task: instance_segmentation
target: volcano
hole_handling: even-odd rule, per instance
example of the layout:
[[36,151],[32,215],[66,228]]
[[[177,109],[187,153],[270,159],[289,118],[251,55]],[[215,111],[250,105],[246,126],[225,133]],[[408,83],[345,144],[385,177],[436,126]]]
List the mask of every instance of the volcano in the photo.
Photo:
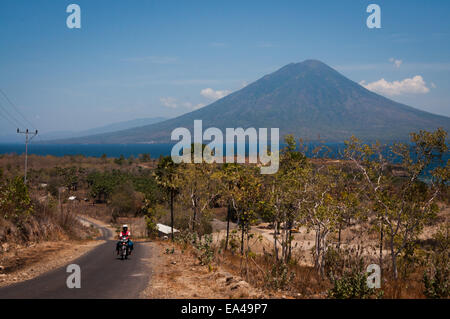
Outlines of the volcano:
[[109,144],[120,143],[170,143],[171,132],[176,128],[183,127],[192,131],[194,120],[203,120],[203,128],[216,127],[225,131],[225,128],[280,128],[280,136],[290,134],[308,141],[342,142],[353,135],[365,141],[405,141],[409,139],[409,133],[421,130],[434,130],[441,127],[448,131],[450,127],[450,118],[425,112],[391,100],[368,90],[346,77],[327,65],[317,60],[307,60],[300,63],[292,63],[203,108],[163,122],[116,132],[89,136],[62,141],[58,143]]

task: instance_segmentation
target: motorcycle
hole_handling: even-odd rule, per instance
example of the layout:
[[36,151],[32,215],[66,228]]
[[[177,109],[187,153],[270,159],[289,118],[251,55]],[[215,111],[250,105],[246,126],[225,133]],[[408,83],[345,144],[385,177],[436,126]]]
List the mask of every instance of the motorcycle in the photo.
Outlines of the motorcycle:
[[119,253],[121,260],[127,259],[129,254],[129,248],[128,239],[126,236],[122,236],[124,237],[121,237],[119,247]]

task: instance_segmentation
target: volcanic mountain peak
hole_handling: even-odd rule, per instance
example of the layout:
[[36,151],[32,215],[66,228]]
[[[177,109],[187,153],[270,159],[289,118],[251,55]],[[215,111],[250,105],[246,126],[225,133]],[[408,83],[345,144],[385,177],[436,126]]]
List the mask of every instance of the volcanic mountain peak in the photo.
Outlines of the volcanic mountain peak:
[[71,143],[149,143],[170,142],[171,132],[178,127],[192,129],[194,120],[203,120],[204,127],[216,127],[221,129],[242,127],[267,128],[279,128],[281,136],[289,133],[306,140],[323,140],[331,142],[341,142],[354,135],[365,140],[398,141],[408,140],[409,133],[423,129],[432,130],[441,127],[448,131],[450,127],[450,118],[429,113],[398,103],[368,90],[347,78],[321,61],[315,60],[307,60],[300,63],[292,63],[205,107],[164,122],[117,132],[79,138],[58,142]]

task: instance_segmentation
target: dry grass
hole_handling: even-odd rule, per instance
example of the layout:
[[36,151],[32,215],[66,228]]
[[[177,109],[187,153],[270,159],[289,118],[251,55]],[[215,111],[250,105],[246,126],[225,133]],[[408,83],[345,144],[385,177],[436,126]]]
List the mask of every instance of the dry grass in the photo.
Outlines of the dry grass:
[[409,279],[397,280],[392,280],[388,281],[381,286],[384,292],[384,298],[389,299],[425,299],[424,290],[424,286],[422,282],[422,277],[418,271],[411,275]]
[[0,242],[15,243],[38,242],[48,240],[57,240],[80,239],[92,235],[87,229],[78,222],[74,213],[69,211],[59,212],[56,208],[45,203],[34,202],[34,212],[29,216],[24,216],[17,220],[12,220],[0,218]]
[[285,278],[280,270],[277,272],[276,264],[270,255],[263,256],[259,255],[246,258],[228,251],[216,255],[215,261],[223,268],[232,273],[238,274],[253,286],[264,290],[269,296],[282,295],[292,298],[322,298],[326,296],[326,292],[331,286],[327,280],[322,280],[313,267],[296,264],[292,264],[287,266]]
[[151,260],[152,275],[148,287],[142,294],[142,298],[199,299],[222,298],[226,299],[253,298],[263,298],[267,297],[261,290],[251,286],[246,282],[237,274],[228,272],[217,264],[206,266],[200,264],[195,251],[192,247],[186,247],[180,244],[174,244],[168,241],[155,241],[150,244],[153,246],[153,256]]

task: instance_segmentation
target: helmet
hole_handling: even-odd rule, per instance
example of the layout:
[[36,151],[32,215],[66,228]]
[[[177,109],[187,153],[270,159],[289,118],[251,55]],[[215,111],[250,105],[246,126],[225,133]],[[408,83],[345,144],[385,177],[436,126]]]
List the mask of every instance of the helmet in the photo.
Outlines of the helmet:
[[128,229],[128,225],[126,224],[125,223],[122,227],[124,230],[125,228]]

